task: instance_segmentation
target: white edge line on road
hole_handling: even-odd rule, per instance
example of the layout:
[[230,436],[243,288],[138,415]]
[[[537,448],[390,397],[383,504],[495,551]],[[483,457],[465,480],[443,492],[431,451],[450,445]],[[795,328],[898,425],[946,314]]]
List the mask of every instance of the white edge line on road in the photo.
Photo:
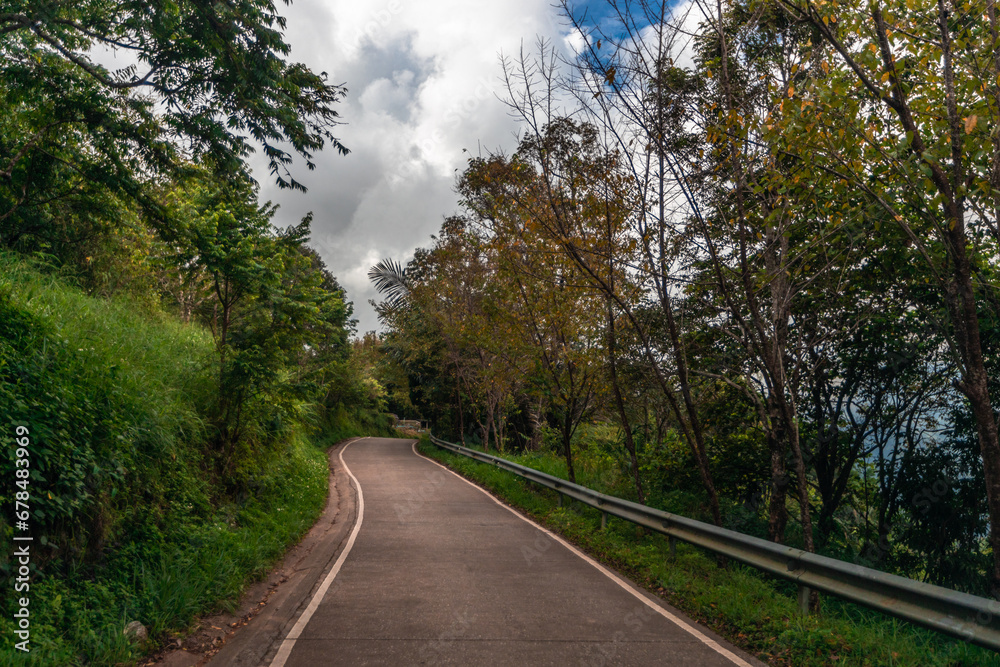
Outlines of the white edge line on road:
[[595,560],[558,535],[506,505],[486,490],[463,477],[449,468],[419,453],[416,448],[417,442],[413,443],[412,449],[416,455],[429,461],[451,473],[464,482],[482,492],[497,504],[510,512],[515,516],[532,525],[594,567],[599,571],[653,610],[682,629],[698,639],[707,646],[740,667],[753,667],[752,665],[725,648],[715,641],[645,596]]
[[314,594],[307,607],[283,641],[277,653],[271,662],[269,667],[283,667],[291,653],[298,638],[309,622],[341,568],[352,548],[362,525],[364,513],[364,502],[362,490],[359,482],[344,461],[343,454],[349,446],[359,439],[348,442],[339,453],[339,461],[351,479],[357,491],[358,499],[358,511],[355,525],[343,550],[324,580]]

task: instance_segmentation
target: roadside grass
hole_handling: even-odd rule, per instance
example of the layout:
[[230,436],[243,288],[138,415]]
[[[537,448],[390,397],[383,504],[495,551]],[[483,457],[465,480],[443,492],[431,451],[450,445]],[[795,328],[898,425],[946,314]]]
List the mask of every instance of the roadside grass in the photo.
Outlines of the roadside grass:
[[[328,471],[325,451],[298,435],[285,454],[262,479],[259,492],[241,504],[220,506],[207,521],[191,521],[177,527],[171,539],[155,544],[137,542],[123,546],[100,570],[85,577],[42,576],[31,588],[32,627],[30,655],[12,649],[14,625],[6,608],[0,623],[4,644],[0,649],[0,665],[128,665],[188,629],[198,616],[222,609],[234,609],[247,585],[264,577],[289,548],[312,526],[326,504]],[[151,639],[143,646],[122,634],[126,625],[135,619],[146,625]]]
[[[249,474],[249,491],[233,498],[213,471],[207,409],[215,391],[211,337],[203,328],[180,322],[151,305],[126,298],[92,298],[43,267],[0,251],[0,545],[0,666],[130,665],[190,627],[197,616],[235,605],[248,583],[262,577],[323,511],[329,473],[323,444],[335,442],[332,435],[306,433],[306,426],[288,428],[272,454],[260,458]],[[13,559],[14,464],[13,425],[28,424],[31,435],[31,590],[15,593]],[[30,654],[16,650],[13,613],[21,596],[30,599]],[[130,621],[140,621],[149,631],[149,640],[140,646],[122,633]]]
[[350,409],[338,404],[323,420],[321,432],[322,442],[331,445],[348,438],[361,436],[400,437],[391,424],[391,418],[386,414],[377,414],[361,409]]
[[[670,558],[667,537],[646,531],[624,520],[609,517],[607,530],[601,531],[600,511],[575,503],[559,508],[556,492],[534,486],[511,473],[435,447],[424,436],[418,450],[479,484],[573,542],[598,560],[622,572],[641,585],[770,665],[783,666],[933,667],[1000,666],[1000,657],[986,650],[931,632],[862,607],[823,596],[820,614],[799,615],[792,585],[733,562],[720,569],[714,557],[692,546],[678,542],[675,559]],[[566,479],[565,468],[555,456],[536,453],[520,456],[504,455],[508,459]],[[614,490],[601,485],[601,475],[578,474],[579,483],[609,494]]]

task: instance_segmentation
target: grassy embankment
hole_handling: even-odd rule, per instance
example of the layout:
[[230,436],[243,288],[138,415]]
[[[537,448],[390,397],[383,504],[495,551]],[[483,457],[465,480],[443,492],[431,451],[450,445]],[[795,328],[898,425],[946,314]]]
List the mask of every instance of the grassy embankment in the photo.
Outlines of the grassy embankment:
[[[263,576],[312,524],[326,503],[328,470],[323,446],[376,427],[376,420],[339,413],[322,427],[298,424],[282,430],[273,451],[239,474],[246,484],[238,494],[213,468],[208,407],[215,392],[212,337],[201,327],[182,323],[150,306],[130,301],[97,299],[10,254],[0,253],[0,544],[5,545],[0,556],[0,665],[127,665],[189,627],[199,615],[234,605],[248,583]],[[14,594],[12,552],[15,471],[13,438],[15,424],[30,428],[32,575],[29,592]],[[30,654],[14,650],[14,600],[26,594],[30,600]],[[125,625],[137,619],[149,630],[150,640],[141,644],[123,635]]]
[[[829,665],[921,667],[1000,666],[1000,656],[959,641],[955,641],[855,605],[823,597],[821,614],[799,615],[792,585],[769,579],[754,570],[733,563],[721,570],[714,558],[695,548],[678,542],[675,559],[671,560],[666,538],[658,534],[644,534],[633,524],[609,516],[608,529],[600,531],[600,512],[578,504],[559,508],[555,492],[533,486],[509,472],[436,448],[425,438],[419,446],[421,452],[442,462],[564,536],[602,562],[614,567],[770,665],[809,666]],[[582,448],[575,463],[578,483],[612,495],[623,495],[629,479],[610,472],[601,454]],[[510,460],[565,479],[565,462],[551,452],[504,456]],[[690,508],[689,499],[665,495],[651,503],[665,510],[682,514]]]

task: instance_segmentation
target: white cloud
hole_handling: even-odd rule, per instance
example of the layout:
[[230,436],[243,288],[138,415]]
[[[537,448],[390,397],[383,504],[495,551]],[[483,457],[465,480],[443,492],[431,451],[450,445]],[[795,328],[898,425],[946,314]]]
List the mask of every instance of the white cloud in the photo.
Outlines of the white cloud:
[[338,109],[346,124],[338,128],[338,136],[353,152],[344,158],[329,150],[317,155],[317,169],[310,173],[296,160],[293,175],[310,189],[306,194],[277,190],[258,155],[254,159],[255,174],[262,186],[261,197],[281,204],[275,223],[282,226],[295,223],[308,211],[314,211],[313,243],[353,299],[361,333],[378,326],[367,300],[376,296],[366,277],[369,268],[382,257],[409,260],[415,248],[427,245],[445,217],[456,211],[455,178],[472,152],[512,147],[516,124],[496,97],[501,91],[499,52],[518,52],[521,42],[533,43],[536,35],[556,36],[565,32],[552,5],[531,0],[516,0],[504,3],[472,3],[462,0],[407,2],[396,0],[370,4],[347,0],[300,0],[281,10],[288,20],[285,38],[292,47],[291,58],[330,74],[330,82],[345,83],[350,93]]
[[583,33],[574,27],[563,39],[563,42],[565,47],[569,52],[578,54],[583,51],[587,44],[587,40]]

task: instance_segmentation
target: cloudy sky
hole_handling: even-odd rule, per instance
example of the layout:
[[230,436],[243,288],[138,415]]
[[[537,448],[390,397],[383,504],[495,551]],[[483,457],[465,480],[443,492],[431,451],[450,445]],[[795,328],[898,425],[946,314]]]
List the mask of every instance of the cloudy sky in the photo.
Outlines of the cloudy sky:
[[511,0],[502,3],[461,0],[295,0],[290,7],[279,6],[288,23],[285,38],[292,48],[291,59],[329,73],[331,83],[344,83],[350,92],[338,109],[346,124],[339,128],[339,137],[352,152],[346,158],[331,150],[318,155],[316,171],[308,172],[299,160],[293,175],[308,187],[308,193],[283,191],[274,186],[262,160],[253,162],[263,197],[281,205],[275,223],[281,226],[297,223],[308,211],[314,212],[313,243],[354,302],[359,334],[379,327],[368,300],[376,296],[365,274],[381,258],[390,257],[405,263],[417,247],[426,246],[446,215],[456,212],[455,177],[472,153],[514,147],[517,125],[497,97],[501,92],[499,53],[518,53],[522,42],[530,49],[539,34],[564,47],[569,29],[548,0]]

